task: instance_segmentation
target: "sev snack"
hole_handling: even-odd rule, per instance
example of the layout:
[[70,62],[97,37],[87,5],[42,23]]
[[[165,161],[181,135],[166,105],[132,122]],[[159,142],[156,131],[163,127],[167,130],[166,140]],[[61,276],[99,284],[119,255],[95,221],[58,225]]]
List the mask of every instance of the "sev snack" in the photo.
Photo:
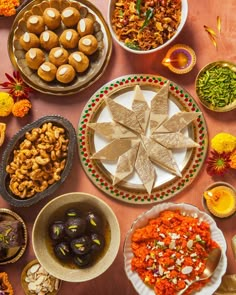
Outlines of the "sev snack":
[[[161,212],[158,218],[150,219],[147,225],[142,228],[136,229],[132,236],[132,249],[134,256],[131,263],[132,270],[137,272],[141,279],[147,284],[154,288],[155,293],[159,295],[175,295],[188,284],[201,276],[205,268],[206,260],[208,255],[212,249],[219,247],[217,243],[211,239],[211,233],[209,224],[199,219],[195,215],[194,217],[181,214],[179,210],[166,210]],[[185,295],[190,294],[193,290],[197,290],[203,287],[210,280],[205,280],[194,283],[186,290]]]
[[181,0],[165,0],[161,1],[157,0],[147,0],[143,1],[137,0],[116,0],[115,7],[111,20],[113,28],[119,40],[125,43],[126,46],[132,49],[145,51],[156,48],[172,38],[176,32],[181,20]]

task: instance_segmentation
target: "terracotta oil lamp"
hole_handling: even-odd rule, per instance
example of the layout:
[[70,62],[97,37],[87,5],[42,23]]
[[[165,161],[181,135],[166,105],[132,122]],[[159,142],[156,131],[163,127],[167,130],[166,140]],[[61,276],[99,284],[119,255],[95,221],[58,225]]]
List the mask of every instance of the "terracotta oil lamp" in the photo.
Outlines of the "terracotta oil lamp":
[[162,64],[167,67],[173,72],[179,74],[184,74],[190,72],[196,63],[196,57],[195,53],[192,48],[186,45],[182,44],[177,44],[175,45],[169,49],[165,57],[162,61]]

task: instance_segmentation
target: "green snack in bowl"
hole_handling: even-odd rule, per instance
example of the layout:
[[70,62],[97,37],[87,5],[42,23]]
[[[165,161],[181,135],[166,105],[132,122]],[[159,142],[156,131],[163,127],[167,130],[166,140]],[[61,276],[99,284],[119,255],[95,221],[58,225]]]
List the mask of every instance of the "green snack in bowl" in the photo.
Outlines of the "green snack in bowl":
[[214,107],[222,108],[234,102],[236,95],[236,72],[232,70],[229,66],[225,66],[217,64],[207,69],[201,74],[199,76],[196,85],[198,94],[201,99],[204,102]]

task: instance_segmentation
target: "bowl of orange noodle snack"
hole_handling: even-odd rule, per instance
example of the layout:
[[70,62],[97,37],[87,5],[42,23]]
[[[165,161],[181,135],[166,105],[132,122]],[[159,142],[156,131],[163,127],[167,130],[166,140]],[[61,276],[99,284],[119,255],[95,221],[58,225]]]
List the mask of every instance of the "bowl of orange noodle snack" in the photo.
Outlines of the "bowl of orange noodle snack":
[[128,51],[139,54],[145,54],[154,52],[162,49],[167,46],[176,38],[183,28],[187,18],[188,12],[188,0],[109,0],[108,19],[108,23],[113,39],[122,47]]
[[142,214],[135,220],[127,234],[124,245],[124,264],[126,275],[133,285],[138,294],[147,295],[177,295],[179,291],[196,279],[201,276],[206,264],[207,257],[213,248],[220,247],[222,251],[221,259],[211,278],[194,283],[185,291],[184,295],[192,294],[198,295],[213,294],[215,290],[219,287],[223,275],[225,274],[227,265],[226,248],[226,242],[223,233],[217,226],[213,218],[204,212],[200,211],[197,207],[183,203],[178,204],[172,203],[164,203],[155,206],[148,211]]

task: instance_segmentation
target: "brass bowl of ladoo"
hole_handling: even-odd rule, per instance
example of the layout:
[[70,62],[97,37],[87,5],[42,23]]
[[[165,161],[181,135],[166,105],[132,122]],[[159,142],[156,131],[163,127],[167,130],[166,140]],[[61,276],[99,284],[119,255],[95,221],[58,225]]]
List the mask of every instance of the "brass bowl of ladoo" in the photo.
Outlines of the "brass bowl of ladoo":
[[[112,45],[110,31],[102,14],[97,7],[87,0],[76,1],[72,0],[46,0],[42,1],[38,0],[32,0],[18,14],[15,19],[10,32],[8,42],[8,50],[10,59],[14,67],[18,69],[24,81],[33,88],[40,92],[55,95],[66,95],[76,93],[88,87],[102,76],[109,62],[112,50]],[[78,36],[77,26],[80,20],[84,20],[90,18],[93,22],[93,31],[89,34],[85,36],[91,36],[97,40],[97,50],[93,53],[85,55],[88,65],[87,69],[79,70],[74,65],[68,73],[73,72],[71,79],[62,82],[57,76],[51,78],[50,80],[44,79],[39,75],[38,70],[44,63],[50,60],[49,56],[52,50],[62,48],[67,52],[68,56],[67,60],[64,60],[62,66],[71,66],[69,59],[71,55],[82,51],[79,47],[79,42],[83,37]],[[49,8],[55,8],[60,17],[65,8],[72,8],[79,12],[80,18],[76,24],[70,27],[65,25],[61,18],[59,26],[54,29],[49,29],[44,23],[44,31],[40,33],[35,33],[34,37],[40,41],[37,45],[30,48],[24,49],[20,40],[25,33],[31,33],[27,25],[28,21],[31,16],[38,16],[43,17],[43,13]],[[61,41],[61,36],[67,34],[68,29],[73,31],[78,39],[73,46],[69,45],[66,48]],[[42,44],[43,33],[49,32],[58,40],[52,48],[45,48]],[[32,67],[27,59],[27,55],[35,56],[35,49],[40,50],[39,56],[43,56],[42,61],[39,66]],[[53,63],[54,69],[59,72],[61,66]],[[36,57],[31,58],[35,60]],[[72,39],[69,41],[72,43]]]
[[204,107],[212,111],[217,112],[227,112],[232,110],[236,108],[236,64],[229,61],[215,61],[204,66],[199,72],[196,78],[195,84],[196,92],[200,101]]

